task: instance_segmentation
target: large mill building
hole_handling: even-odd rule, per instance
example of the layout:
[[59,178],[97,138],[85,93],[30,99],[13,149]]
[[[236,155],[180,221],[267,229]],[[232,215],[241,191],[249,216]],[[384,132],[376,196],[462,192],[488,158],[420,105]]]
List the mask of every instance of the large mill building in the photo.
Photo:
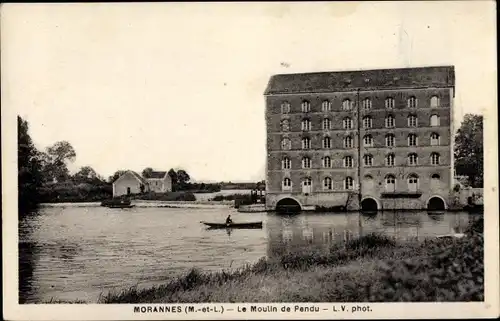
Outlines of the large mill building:
[[304,208],[313,206],[358,208],[375,209],[404,209],[447,208],[453,179],[453,135],[454,67],[449,66],[434,67],[288,74],[272,75],[265,92],[267,133],[266,205],[269,211],[285,205]]

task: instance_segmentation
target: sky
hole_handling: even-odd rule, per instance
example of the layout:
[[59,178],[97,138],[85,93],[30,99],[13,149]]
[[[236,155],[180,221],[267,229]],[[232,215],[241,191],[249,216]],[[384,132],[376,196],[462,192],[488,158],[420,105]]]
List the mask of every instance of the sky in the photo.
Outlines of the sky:
[[429,2],[250,3],[48,4],[2,4],[1,36],[2,42],[2,106],[28,120],[32,137],[39,150],[62,140],[70,141],[77,154],[72,170],[89,165],[106,178],[121,168],[142,171],[146,166],[161,170],[184,168],[195,181],[257,181],[265,178],[265,103],[263,94],[271,74],[284,73],[455,65],[456,85],[454,120],[458,125],[466,113],[480,114],[496,108],[496,48],[495,3],[489,1]]

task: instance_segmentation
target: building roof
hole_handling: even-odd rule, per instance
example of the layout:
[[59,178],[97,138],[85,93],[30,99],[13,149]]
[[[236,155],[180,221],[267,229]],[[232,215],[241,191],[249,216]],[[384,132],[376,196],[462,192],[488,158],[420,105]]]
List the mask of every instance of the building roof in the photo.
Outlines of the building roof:
[[267,95],[292,93],[331,92],[378,89],[410,88],[421,87],[454,87],[455,81],[454,66],[434,66],[432,67],[400,68],[394,69],[359,70],[305,73],[289,74],[279,74],[271,76],[267,87],[264,94]]
[[147,178],[158,179],[162,179],[166,176],[167,172],[165,171],[153,171],[150,173],[150,177]]
[[128,170],[112,183],[114,184],[120,180],[124,175],[129,174],[130,174],[135,178],[141,183],[145,185],[147,184],[146,180],[142,177],[138,173],[134,171]]

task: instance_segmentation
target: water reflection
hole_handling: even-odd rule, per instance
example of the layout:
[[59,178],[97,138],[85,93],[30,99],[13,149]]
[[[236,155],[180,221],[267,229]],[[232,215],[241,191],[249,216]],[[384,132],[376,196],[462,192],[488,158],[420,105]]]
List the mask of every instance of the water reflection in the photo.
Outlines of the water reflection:
[[294,217],[285,217],[269,215],[267,225],[269,243],[268,248],[268,256],[278,256],[288,252],[301,250],[305,247],[312,247],[326,250],[333,244],[343,244],[352,239],[371,233],[379,233],[400,240],[420,240],[441,235],[463,233],[468,226],[469,218],[468,214],[463,212],[457,213],[439,213],[388,211],[389,212],[367,213],[347,213],[302,214]]

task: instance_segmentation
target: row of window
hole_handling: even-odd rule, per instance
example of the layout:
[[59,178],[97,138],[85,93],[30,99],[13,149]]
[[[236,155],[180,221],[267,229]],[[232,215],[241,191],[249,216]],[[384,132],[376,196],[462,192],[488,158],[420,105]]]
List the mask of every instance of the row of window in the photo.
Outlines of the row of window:
[[[306,178],[301,182],[302,187],[302,191],[305,193],[310,193],[312,190],[312,179],[310,178]],[[353,189],[354,185],[354,181],[352,177],[346,177],[344,180],[344,189],[351,190]],[[292,189],[292,182],[290,178],[284,178],[283,182],[282,183],[282,190],[287,191],[293,190]],[[332,190],[332,180],[330,177],[326,177],[328,178],[325,178],[323,183],[324,185],[324,189],[328,190]]]
[[[416,115],[409,115],[407,118],[408,127],[418,127],[418,119]],[[308,131],[312,130],[312,123],[310,119],[303,119],[301,123],[301,127],[302,131]],[[373,119],[371,116],[367,116],[362,119],[363,128],[368,129],[372,128],[373,124]],[[394,116],[390,115],[385,118],[385,128],[395,128],[395,120]],[[345,117],[342,122],[343,129],[353,129],[353,120],[349,117]],[[324,118],[322,122],[322,130],[332,130],[332,121],[328,118]],[[281,122],[281,131],[286,132],[290,131],[290,121],[287,119],[283,119]],[[432,115],[430,118],[430,126],[435,127],[440,125],[440,119],[438,115]]]
[[[355,107],[354,102],[349,99],[342,100],[342,110],[346,111],[350,111]],[[418,105],[418,99],[414,96],[407,99],[407,108],[416,108]],[[395,106],[395,99],[392,97],[387,97],[385,100],[385,109],[393,109]],[[435,108],[440,107],[440,98],[437,96],[432,96],[430,100],[430,104],[431,108]],[[311,112],[311,103],[307,100],[303,100],[301,104],[301,108],[302,112]],[[362,108],[365,110],[370,110],[372,107],[372,101],[369,97],[362,100]],[[283,101],[281,105],[281,112],[285,114],[290,112],[291,108],[291,104],[287,101]],[[332,103],[325,99],[322,103],[322,111],[325,112],[331,111]]]
[[[418,136],[415,134],[409,134],[407,137],[407,145],[410,147],[418,146]],[[385,137],[385,147],[395,147],[395,134],[386,134]],[[372,135],[368,134],[368,135],[363,136],[363,147],[374,147],[374,140]],[[440,146],[440,135],[437,133],[431,133],[430,138],[430,146]],[[343,144],[344,148],[353,148],[354,140],[352,136],[348,136],[343,139]],[[322,140],[322,149],[330,149],[332,145],[332,139],[329,137],[324,137]],[[283,150],[291,150],[291,139],[284,137],[281,144]],[[303,137],[302,140],[302,149],[311,149],[311,139],[308,137]]]
[[[410,153],[407,157],[407,164],[414,166],[418,165],[418,161],[419,159],[417,153]],[[395,154],[391,153],[385,156],[385,166],[396,166],[395,161]],[[430,158],[431,165],[440,165],[440,153],[431,153]],[[363,162],[365,166],[373,166],[373,155],[367,154],[363,156]],[[353,156],[347,156],[343,158],[343,166],[347,168],[353,167]],[[282,169],[291,169],[292,163],[291,159],[285,156],[282,160]],[[327,156],[322,158],[322,162],[323,168],[332,168],[332,162],[331,157]],[[302,161],[302,168],[307,169],[311,168],[312,160],[308,157],[303,157],[301,163]]]
[[[396,185],[397,181],[395,175],[389,174],[384,178],[385,184],[385,190],[388,192],[392,192],[396,191]],[[417,191],[418,189],[419,179],[418,175],[414,174],[409,174],[407,180],[407,186],[410,191]],[[310,193],[312,190],[312,179],[308,177],[304,179],[301,183],[302,187],[304,193]],[[344,184],[344,189],[352,190],[354,186],[354,182],[353,178],[348,176],[344,178],[343,182]],[[332,190],[333,186],[332,182],[333,182],[332,178],[326,176],[323,180],[323,190]],[[284,191],[288,191],[292,189],[292,183],[291,179],[287,177],[282,182],[282,188]],[[437,174],[433,174],[431,177],[431,185],[439,183],[441,177]],[[369,175],[365,176],[365,180],[372,180],[373,178]]]

